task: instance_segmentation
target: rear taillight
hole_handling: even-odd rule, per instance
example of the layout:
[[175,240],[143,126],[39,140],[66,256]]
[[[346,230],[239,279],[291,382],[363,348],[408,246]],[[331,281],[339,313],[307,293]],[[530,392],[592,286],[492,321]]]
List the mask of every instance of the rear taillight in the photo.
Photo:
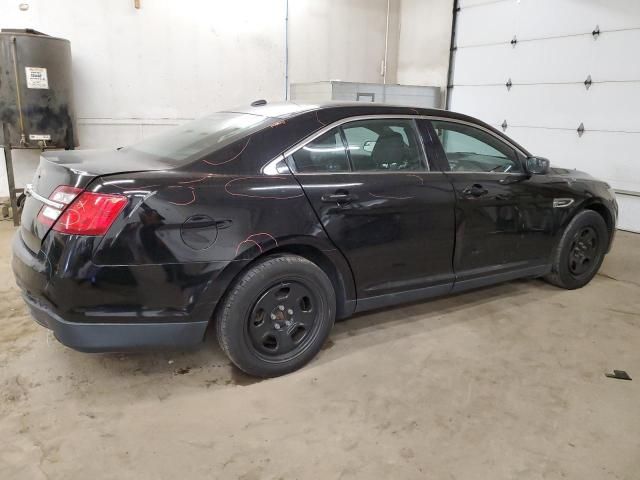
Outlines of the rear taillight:
[[104,235],[129,201],[125,196],[114,194],[105,194],[83,191],[77,188],[69,186],[59,186],[48,199],[61,205],[61,209],[46,204],[39,213],[38,220],[45,225],[53,225],[53,230],[67,234],[97,236]]
[[38,217],[39,222],[47,226],[52,226],[66,207],[68,205],[82,192],[81,188],[63,185],[56,188],[53,193],[49,196],[49,200],[53,201],[59,205],[59,207],[51,205],[44,205],[40,211]]

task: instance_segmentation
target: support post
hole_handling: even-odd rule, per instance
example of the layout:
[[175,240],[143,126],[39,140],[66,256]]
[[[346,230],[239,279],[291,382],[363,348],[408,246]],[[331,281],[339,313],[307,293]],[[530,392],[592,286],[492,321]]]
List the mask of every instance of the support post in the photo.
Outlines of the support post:
[[7,176],[7,180],[10,199],[10,202],[14,226],[18,226],[20,223],[20,218],[18,214],[18,209],[16,195],[12,155],[12,150],[10,141],[8,125],[3,122],[2,124],[3,140],[3,146]]
[[449,111],[451,103],[451,95],[453,87],[454,75],[455,55],[457,48],[456,40],[458,15],[460,10],[459,4],[459,0],[453,0],[452,25],[451,30],[450,49],[448,70],[447,77],[447,82],[445,94],[445,109]]

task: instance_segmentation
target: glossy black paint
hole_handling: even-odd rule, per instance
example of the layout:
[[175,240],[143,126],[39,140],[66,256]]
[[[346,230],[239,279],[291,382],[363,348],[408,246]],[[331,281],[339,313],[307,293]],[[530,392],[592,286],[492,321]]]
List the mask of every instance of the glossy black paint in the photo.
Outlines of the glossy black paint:
[[[125,194],[131,201],[104,237],[65,236],[42,226],[35,220],[41,205],[33,198],[27,198],[20,231],[14,243],[13,267],[18,283],[30,300],[37,302],[38,314],[65,320],[65,326],[148,325],[172,324],[179,327],[154,330],[161,333],[136,336],[134,343],[123,341],[122,348],[177,344],[170,338],[188,322],[198,325],[177,343],[186,345],[202,339],[206,325],[229,285],[256,259],[282,251],[306,256],[326,271],[336,288],[339,318],[359,311],[523,276],[541,275],[548,271],[552,251],[563,228],[579,209],[592,208],[605,216],[613,236],[618,206],[604,183],[578,172],[553,169],[545,175],[456,173],[448,171],[446,159],[428,119],[416,118],[428,160],[423,171],[376,173],[297,174],[286,169],[275,174],[264,173],[263,167],[300,141],[338,120],[364,115],[421,116],[453,119],[482,126],[498,137],[514,143],[498,131],[471,117],[444,111],[364,104],[309,106],[278,104],[247,108],[246,113],[268,117],[267,127],[216,151],[174,168],[149,156],[120,151],[93,153],[78,151],[44,155],[33,183],[37,192],[46,197],[60,184],[74,185],[96,192]],[[112,330],[101,349],[99,335],[87,340],[89,351],[119,349]],[[575,202],[566,208],[553,208],[555,198],[571,198]],[[58,339],[82,350],[82,338],[66,342],[56,330]],[[529,153],[517,144],[524,162]],[[339,199],[346,192],[348,203]]]
[[[297,176],[329,237],[348,260],[353,274],[358,298],[363,298],[438,285],[452,285],[455,280],[450,257],[453,251],[452,234],[454,227],[454,196],[451,184],[443,173],[412,172],[408,173],[385,173],[306,174]],[[324,195],[347,191],[351,198],[347,203],[323,200]]]

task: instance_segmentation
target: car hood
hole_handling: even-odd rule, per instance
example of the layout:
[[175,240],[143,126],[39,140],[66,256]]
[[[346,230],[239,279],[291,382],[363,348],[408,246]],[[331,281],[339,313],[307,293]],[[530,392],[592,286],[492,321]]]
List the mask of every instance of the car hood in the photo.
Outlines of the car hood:
[[567,178],[576,180],[580,179],[589,180],[598,180],[588,173],[579,170],[573,169],[568,169],[560,167],[551,167],[550,172],[552,175]]

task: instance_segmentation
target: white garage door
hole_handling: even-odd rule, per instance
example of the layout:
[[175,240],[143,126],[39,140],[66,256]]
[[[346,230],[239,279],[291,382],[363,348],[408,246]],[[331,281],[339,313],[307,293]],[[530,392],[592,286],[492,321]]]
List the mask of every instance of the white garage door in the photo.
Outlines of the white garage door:
[[[451,109],[475,116],[499,128],[506,126],[505,132],[535,154],[549,158],[553,165],[584,170],[608,182],[616,189],[620,209],[619,228],[640,232],[640,78],[640,0],[461,0],[457,24]],[[582,135],[578,130],[581,124],[584,129]]]

